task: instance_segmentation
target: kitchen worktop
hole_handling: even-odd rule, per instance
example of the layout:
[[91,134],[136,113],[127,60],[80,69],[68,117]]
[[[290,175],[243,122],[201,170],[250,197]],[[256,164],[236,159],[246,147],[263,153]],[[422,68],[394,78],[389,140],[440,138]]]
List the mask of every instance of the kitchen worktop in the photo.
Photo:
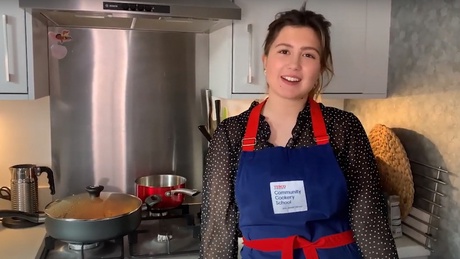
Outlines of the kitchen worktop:
[[46,233],[45,227],[43,224],[38,226],[29,228],[21,229],[9,229],[4,227],[0,224],[0,258],[22,258],[26,259],[31,258],[35,258],[41,246]]
[[[12,229],[3,227],[0,223],[0,258],[19,258],[24,259],[35,258],[41,246],[46,233],[45,227],[43,224],[33,227],[21,229]],[[2,199],[0,199],[0,209],[11,209],[10,202]]]
[[430,251],[422,246],[418,244],[408,237],[404,235],[402,237],[398,238],[395,239],[396,244],[398,252],[398,254],[401,259],[405,258],[410,259],[423,259],[428,258],[429,254],[430,256]]
[[[22,258],[26,259],[31,258],[35,258],[41,246],[46,233],[45,227],[43,224],[35,227],[20,229],[10,229],[3,227],[0,223],[0,258]],[[426,258],[431,253],[426,249],[405,236],[395,239],[398,250],[399,258],[421,259]],[[0,199],[0,209],[10,209],[10,202]],[[195,258],[192,256],[188,257],[171,257],[174,258]],[[238,243],[241,245],[241,238]]]

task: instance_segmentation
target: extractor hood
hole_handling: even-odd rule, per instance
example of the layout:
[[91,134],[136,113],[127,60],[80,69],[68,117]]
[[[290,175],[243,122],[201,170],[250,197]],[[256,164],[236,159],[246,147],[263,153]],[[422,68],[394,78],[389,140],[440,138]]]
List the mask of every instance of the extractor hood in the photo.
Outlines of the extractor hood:
[[148,30],[174,31],[204,33],[208,33],[230,24],[232,20],[241,20],[241,9],[229,0],[150,0],[136,1],[132,0],[116,1],[92,0],[19,0],[19,6],[52,27],[104,28],[117,29]]

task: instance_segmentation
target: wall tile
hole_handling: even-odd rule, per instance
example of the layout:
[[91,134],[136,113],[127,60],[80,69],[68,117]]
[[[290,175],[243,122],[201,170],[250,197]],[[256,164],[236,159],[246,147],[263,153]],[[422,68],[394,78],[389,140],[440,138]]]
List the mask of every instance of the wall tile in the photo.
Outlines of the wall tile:
[[[429,0],[392,1],[392,15],[390,39],[389,80],[389,98],[381,100],[345,100],[345,109],[356,114],[363,124],[366,130],[370,131],[375,124],[380,123],[392,128],[401,140],[410,158],[425,163],[445,168],[454,174],[441,176],[450,185],[441,189],[449,196],[439,201],[447,207],[440,210],[441,220],[441,230],[436,234],[439,240],[435,244],[435,253],[430,257],[443,259],[460,258],[460,191],[460,158],[460,12],[460,0],[433,1]],[[414,166],[413,170],[422,171],[426,174],[433,173]]]
[[[49,97],[45,97],[37,100],[25,101],[0,101],[0,186],[10,186],[10,176],[9,167],[16,164],[35,164],[43,166],[51,166],[51,148],[50,125]],[[42,175],[39,179],[39,185],[44,186],[48,186],[46,176]]]

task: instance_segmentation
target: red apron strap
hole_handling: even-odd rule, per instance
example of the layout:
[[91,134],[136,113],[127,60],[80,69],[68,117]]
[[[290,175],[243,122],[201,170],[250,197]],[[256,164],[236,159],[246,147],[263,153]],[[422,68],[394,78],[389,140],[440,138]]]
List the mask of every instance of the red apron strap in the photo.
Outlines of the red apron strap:
[[[247,122],[246,131],[244,137],[242,141],[242,151],[254,151],[259,123],[259,119],[262,109],[266,102],[266,99],[252,109]],[[317,145],[323,145],[329,143],[329,136],[328,136],[324,120],[319,104],[309,97],[310,110],[312,121],[314,139]]]
[[282,259],[292,259],[294,250],[301,248],[307,259],[318,259],[318,255],[316,249],[327,249],[339,247],[354,243],[353,232],[350,230],[347,231],[322,237],[315,242],[311,242],[299,236],[291,236],[284,238],[268,238],[253,240],[248,240],[243,237],[243,246],[264,252],[281,252]]
[[294,258],[294,247],[297,236],[289,236],[291,237],[287,237],[283,245],[282,250],[282,258],[280,259],[289,259]]
[[245,151],[254,151],[255,146],[256,142],[256,138],[259,124],[259,119],[261,112],[262,109],[265,104],[266,100],[264,100],[264,101],[260,103],[252,109],[252,110],[249,116],[248,123],[247,123],[245,135],[242,141],[242,150]]
[[310,111],[312,119],[312,125],[313,129],[314,139],[317,145],[323,145],[329,143],[329,136],[328,136],[323,116],[320,107],[320,105],[311,98],[309,98],[310,107]]

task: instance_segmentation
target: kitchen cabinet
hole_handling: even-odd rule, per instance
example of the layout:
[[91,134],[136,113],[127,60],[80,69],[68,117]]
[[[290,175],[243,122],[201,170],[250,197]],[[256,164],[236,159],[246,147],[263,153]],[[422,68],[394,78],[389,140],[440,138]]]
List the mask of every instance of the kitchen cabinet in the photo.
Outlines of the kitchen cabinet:
[[[0,84],[0,100],[36,99],[44,96],[49,95],[48,78],[48,56],[46,51],[47,47],[47,27],[36,20],[28,13],[19,7],[18,0],[0,1]],[[33,33],[39,33],[39,37],[33,37]]]
[[[309,0],[306,8],[322,14],[332,23],[331,30],[331,44],[335,75],[332,81],[324,90],[324,98],[352,99],[357,98],[386,98],[389,46],[389,36],[391,13],[391,0],[351,0],[347,1],[333,0]],[[300,8],[304,1],[298,0],[279,1],[275,0],[236,0],[234,1],[242,10],[242,20],[233,22],[232,26],[228,26],[210,34],[210,57],[209,84],[214,96],[229,99],[259,98],[266,93],[266,86],[261,59],[263,52],[263,44],[269,23],[273,20],[277,12]]]

